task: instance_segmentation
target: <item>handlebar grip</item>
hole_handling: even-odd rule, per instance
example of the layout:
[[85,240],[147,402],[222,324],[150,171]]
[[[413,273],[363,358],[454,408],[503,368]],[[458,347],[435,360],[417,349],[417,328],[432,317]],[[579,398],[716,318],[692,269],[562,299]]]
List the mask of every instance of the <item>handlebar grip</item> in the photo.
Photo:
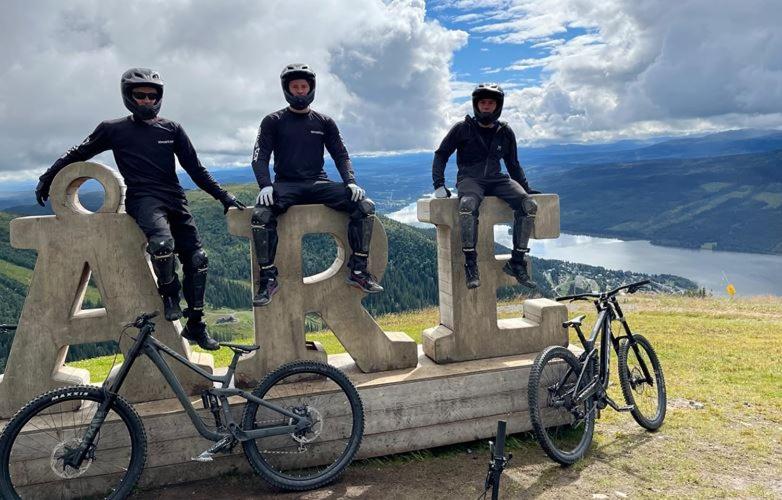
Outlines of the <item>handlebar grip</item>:
[[155,311],[148,313],[142,313],[133,321],[132,325],[137,328],[141,328],[145,325],[152,319],[159,315],[159,311],[155,310]]

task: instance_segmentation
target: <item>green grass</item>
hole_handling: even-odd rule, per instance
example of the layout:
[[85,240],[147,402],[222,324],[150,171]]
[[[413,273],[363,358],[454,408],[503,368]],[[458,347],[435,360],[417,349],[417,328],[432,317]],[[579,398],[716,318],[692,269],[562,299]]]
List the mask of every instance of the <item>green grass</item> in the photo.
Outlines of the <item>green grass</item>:
[[4,260],[0,259],[0,274],[26,286],[29,286],[32,276],[32,270],[11,263]]
[[[628,415],[605,410],[597,424],[594,444],[586,458],[570,469],[562,469],[546,458],[528,433],[509,437],[508,447],[515,455],[503,492],[509,499],[521,496],[588,497],[593,493],[624,492],[631,497],[656,498],[661,496],[706,498],[727,496],[772,498],[782,496],[782,327],[782,299],[773,297],[745,299],[699,298],[638,295],[621,299],[632,330],[644,334],[656,349],[664,370],[669,406],[665,424],[657,434],[644,431]],[[443,462],[449,470],[461,460],[480,458],[482,468],[487,454],[485,440],[360,462],[359,468],[391,467],[404,469],[410,462],[426,464]],[[435,308],[403,314],[390,314],[376,319],[385,331],[404,331],[420,343],[422,330],[436,324],[439,316]],[[216,334],[251,340],[252,312],[239,310],[236,323],[211,327]],[[72,363],[90,370],[95,381],[106,375],[111,357]],[[314,332],[307,337],[322,342],[328,353],[343,352],[343,348],[330,332]],[[570,316],[587,313],[585,324],[590,326],[596,315],[588,303],[571,304]],[[618,402],[623,400],[618,386],[614,356],[610,393]],[[518,304],[503,304],[501,318],[518,314]],[[221,349],[216,356],[216,366],[226,366],[231,354]],[[212,311],[206,318],[210,324],[228,311]],[[689,402],[702,403],[703,409],[694,409]]]
[[[0,259],[0,275],[4,276],[28,287],[29,287],[32,278],[33,270],[19,266],[4,260]],[[89,286],[85,295],[85,299],[95,304],[100,303],[100,294],[95,286]]]
[[[597,493],[614,499],[618,491],[632,498],[703,498],[728,497],[779,498],[782,493],[782,365],[782,299],[771,297],[733,300],[712,298],[705,299],[664,296],[633,296],[622,299],[631,328],[647,337],[656,349],[664,370],[669,405],[665,423],[656,434],[641,429],[629,415],[605,410],[597,423],[594,443],[585,459],[565,470],[546,458],[529,432],[508,437],[507,448],[515,456],[503,479],[502,498],[588,498]],[[399,475],[424,470],[452,471],[477,468],[475,458],[483,468],[489,451],[484,440],[360,462],[362,468],[392,467]],[[586,326],[597,317],[589,304],[577,303],[571,306],[570,317],[587,312]],[[610,393],[616,401],[622,401],[614,356]],[[477,481],[464,484],[464,497],[478,496]],[[687,405],[691,401],[703,404],[702,410]],[[579,343],[574,334],[570,342]]]

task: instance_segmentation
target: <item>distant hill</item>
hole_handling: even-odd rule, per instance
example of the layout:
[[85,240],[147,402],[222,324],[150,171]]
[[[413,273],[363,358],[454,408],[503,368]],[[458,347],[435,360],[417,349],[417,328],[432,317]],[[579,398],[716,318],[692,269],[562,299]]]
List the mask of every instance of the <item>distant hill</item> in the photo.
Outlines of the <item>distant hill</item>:
[[621,162],[634,162],[655,159],[684,159],[718,157],[743,154],[769,152],[782,149],[782,131],[768,130],[742,129],[722,132],[699,136],[659,139],[647,141],[621,141],[605,144],[588,144],[554,145],[537,148],[520,148],[519,153],[521,161],[534,169],[538,166],[571,166]]
[[774,152],[719,157],[715,158],[677,160],[669,159],[594,165],[569,169],[565,172],[550,172],[540,169],[532,186],[560,194],[562,228],[564,232],[607,236],[628,239],[645,239],[661,245],[782,254],[782,150]]

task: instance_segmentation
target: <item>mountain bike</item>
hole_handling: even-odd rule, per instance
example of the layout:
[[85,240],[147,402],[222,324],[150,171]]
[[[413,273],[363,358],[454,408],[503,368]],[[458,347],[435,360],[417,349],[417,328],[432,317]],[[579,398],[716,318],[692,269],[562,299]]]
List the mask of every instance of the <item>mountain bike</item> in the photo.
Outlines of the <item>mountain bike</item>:
[[[559,346],[549,346],[538,355],[531,370],[528,389],[530,417],[536,439],[549,457],[562,465],[570,465],[582,458],[591,444],[595,422],[601,410],[609,406],[619,412],[630,412],[638,424],[650,431],[655,431],[662,425],[666,411],[666,394],[664,378],[658,357],[648,340],[641,335],[632,332],[615,295],[624,290],[633,294],[651,281],[644,280],[601,293],[588,293],[558,297],[556,301],[569,301],[584,300],[593,301],[599,314],[588,340],[580,329],[585,314],[562,323],[563,328],[574,328],[584,349],[578,357],[569,349]],[[620,406],[608,396],[610,350],[612,346],[618,357],[618,369],[621,388],[627,406]],[[625,335],[615,336],[611,328],[612,319],[622,323]]]
[[[198,433],[215,444],[192,460],[211,461],[216,453],[229,452],[240,442],[249,465],[269,484],[284,490],[306,490],[320,487],[337,479],[352,461],[361,443],[364,426],[363,406],[357,390],[343,373],[334,367],[320,362],[297,361],[286,364],[267,375],[251,393],[230,386],[239,358],[258,349],[257,345],[220,344],[235,352],[226,374],[222,376],[209,374],[154,338],[156,312],[142,315],[124,327],[138,329],[138,334],[117,374],[104,382],[103,386],[79,386],[57,389],[34,398],[11,419],[0,437],[0,498],[22,498],[27,495],[24,485],[34,477],[36,482],[47,484],[47,497],[81,497],[99,484],[105,487],[105,498],[126,498],[138,481],[146,460],[147,440],[143,423],[134,408],[118,393],[135,360],[142,354],[151,359],[175,394]],[[219,387],[206,389],[201,394],[204,407],[214,418],[213,428],[200,416],[162,354],[166,354]],[[229,401],[233,395],[246,400],[241,420],[235,421]]]

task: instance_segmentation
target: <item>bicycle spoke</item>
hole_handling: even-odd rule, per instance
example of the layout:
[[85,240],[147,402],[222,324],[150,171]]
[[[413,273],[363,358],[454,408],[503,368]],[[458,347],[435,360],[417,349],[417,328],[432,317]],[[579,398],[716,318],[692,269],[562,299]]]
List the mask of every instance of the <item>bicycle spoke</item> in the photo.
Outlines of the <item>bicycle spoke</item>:
[[[66,388],[46,394],[29,403],[6,428],[4,434],[10,433],[2,452],[7,464],[3,482],[15,491],[14,495],[74,498],[96,495],[96,485],[116,488],[133,470],[133,476],[118,495],[125,496],[143,468],[145,445],[140,421],[132,410],[122,409],[129,417],[122,418],[116,407],[111,407],[92,443],[86,450],[85,458],[77,468],[65,464],[84,448],[83,437],[92,424],[98,405],[96,400],[102,400],[106,394],[95,388],[79,388],[79,394],[73,393],[73,389]],[[130,418],[138,427],[131,428],[125,418]],[[133,432],[141,432],[140,436],[134,437]],[[142,453],[133,453],[136,448]]]

